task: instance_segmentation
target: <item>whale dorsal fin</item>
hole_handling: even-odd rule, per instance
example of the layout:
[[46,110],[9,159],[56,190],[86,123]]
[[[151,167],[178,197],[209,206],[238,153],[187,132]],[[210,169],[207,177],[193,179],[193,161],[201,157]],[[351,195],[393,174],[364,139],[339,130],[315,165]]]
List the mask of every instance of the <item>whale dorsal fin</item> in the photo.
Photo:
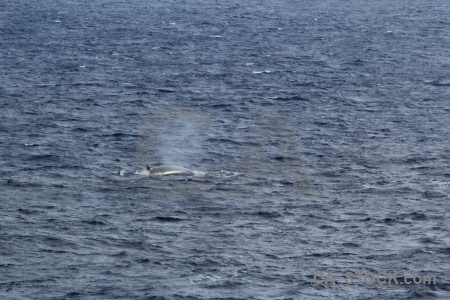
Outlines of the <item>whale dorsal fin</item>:
[[150,166],[146,165],[146,168],[149,172],[152,168]]

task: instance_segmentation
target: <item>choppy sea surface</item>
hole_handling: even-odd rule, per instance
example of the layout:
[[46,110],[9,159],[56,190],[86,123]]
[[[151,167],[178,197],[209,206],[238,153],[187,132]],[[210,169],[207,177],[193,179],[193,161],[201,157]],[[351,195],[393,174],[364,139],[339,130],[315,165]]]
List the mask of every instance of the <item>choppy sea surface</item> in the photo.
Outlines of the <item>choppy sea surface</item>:
[[[450,299],[450,3],[446,1],[208,1],[204,0],[158,1],[49,1],[1,0],[0,13],[0,299]],[[174,164],[198,171],[202,176],[142,176],[145,165]],[[381,277],[365,276],[359,282],[357,272]],[[345,273],[352,272],[353,283],[346,280]],[[435,280],[426,283],[423,276],[435,276]],[[328,274],[339,277],[334,284]]]

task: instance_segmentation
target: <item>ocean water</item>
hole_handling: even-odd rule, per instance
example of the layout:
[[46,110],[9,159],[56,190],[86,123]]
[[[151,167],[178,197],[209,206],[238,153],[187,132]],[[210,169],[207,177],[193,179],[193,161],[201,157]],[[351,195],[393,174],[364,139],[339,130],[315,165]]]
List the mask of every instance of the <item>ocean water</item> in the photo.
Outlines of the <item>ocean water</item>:
[[[202,0],[58,1],[0,1],[0,299],[450,299],[450,3],[446,1],[209,1]],[[142,176],[145,165],[175,164],[201,172],[202,176]],[[435,276],[434,282],[415,284],[408,276]],[[359,283],[358,272],[368,275]],[[339,277],[334,285],[328,274]],[[352,271],[353,283],[344,276]],[[374,281],[370,274],[382,275]]]

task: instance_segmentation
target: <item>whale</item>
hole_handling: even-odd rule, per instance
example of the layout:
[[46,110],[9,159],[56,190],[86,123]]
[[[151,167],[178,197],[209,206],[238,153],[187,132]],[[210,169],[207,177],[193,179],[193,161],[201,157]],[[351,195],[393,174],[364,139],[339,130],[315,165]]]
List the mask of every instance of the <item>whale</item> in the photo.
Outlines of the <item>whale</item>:
[[163,176],[172,175],[193,176],[197,174],[195,172],[183,167],[175,165],[164,165],[151,167],[147,165],[146,169],[150,176],[151,175],[156,175]]

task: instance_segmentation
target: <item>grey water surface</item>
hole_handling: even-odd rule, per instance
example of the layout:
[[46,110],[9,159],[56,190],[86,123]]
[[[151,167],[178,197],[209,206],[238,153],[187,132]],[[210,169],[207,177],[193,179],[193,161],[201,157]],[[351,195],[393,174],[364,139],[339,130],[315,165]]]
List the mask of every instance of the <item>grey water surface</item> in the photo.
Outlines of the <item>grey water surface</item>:
[[[450,1],[275,1],[135,0],[125,1],[0,0],[0,299],[450,299]],[[200,176],[144,176],[144,166],[174,164],[199,172]],[[358,271],[382,275],[377,282],[367,277],[358,283]],[[433,276],[433,282],[415,284],[409,277]],[[345,273],[353,272],[353,284],[346,279]],[[329,273],[340,279],[324,282]]]

